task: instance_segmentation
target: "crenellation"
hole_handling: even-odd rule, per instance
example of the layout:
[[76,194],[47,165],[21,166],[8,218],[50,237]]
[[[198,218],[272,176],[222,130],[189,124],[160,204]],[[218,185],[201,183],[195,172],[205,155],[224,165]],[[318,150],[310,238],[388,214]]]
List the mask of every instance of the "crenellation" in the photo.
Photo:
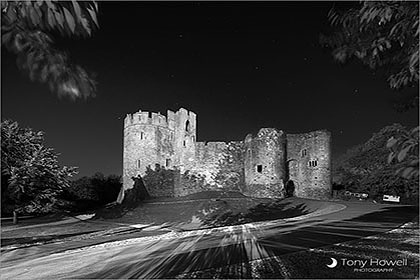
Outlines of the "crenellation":
[[172,130],[176,129],[175,128],[175,113],[173,111],[169,110],[167,110],[167,118],[168,128]]
[[154,125],[163,126],[163,127],[167,127],[167,124],[166,117],[162,115],[159,113],[152,113],[152,119],[151,123]]
[[167,117],[159,113],[149,112],[147,112],[139,110],[138,112],[131,114],[127,114],[124,121],[124,126],[126,127],[132,125],[151,125],[163,127],[168,128],[172,130],[174,130],[175,126],[174,123],[174,116],[173,112],[169,111],[167,112],[171,112],[169,122]]
[[132,116],[131,114],[127,114],[125,118],[124,119],[124,127],[125,127],[132,124]]
[[[196,114],[181,107],[176,113],[168,109],[166,116],[158,113],[138,111],[125,117],[124,122],[123,191],[132,188],[133,184],[132,176],[144,176],[148,167],[153,169],[157,164],[167,169],[175,170],[172,189],[167,192],[176,196],[184,195],[198,191],[215,189],[238,190],[244,194],[253,197],[270,197],[283,198],[293,185],[293,196],[320,199],[329,198],[331,191],[331,133],[325,130],[320,130],[299,134],[288,134],[284,131],[273,128],[261,128],[256,135],[247,134],[243,141],[203,141],[197,142],[196,135],[197,131]],[[157,192],[150,191],[156,195],[165,194],[160,188]],[[149,189],[153,186],[145,186]]]

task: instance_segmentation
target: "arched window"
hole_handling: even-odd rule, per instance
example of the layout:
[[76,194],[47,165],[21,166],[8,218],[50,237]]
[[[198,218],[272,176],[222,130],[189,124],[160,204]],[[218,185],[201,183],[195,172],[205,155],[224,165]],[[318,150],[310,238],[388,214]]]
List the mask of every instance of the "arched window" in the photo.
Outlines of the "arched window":
[[301,152],[301,156],[304,157],[307,155],[307,150],[305,149],[304,148]]
[[188,119],[186,122],[185,128],[186,132],[189,132],[190,130],[190,123]]
[[140,132],[140,139],[143,140],[144,138],[144,132]]
[[141,161],[139,160],[136,161],[137,168],[141,168]]

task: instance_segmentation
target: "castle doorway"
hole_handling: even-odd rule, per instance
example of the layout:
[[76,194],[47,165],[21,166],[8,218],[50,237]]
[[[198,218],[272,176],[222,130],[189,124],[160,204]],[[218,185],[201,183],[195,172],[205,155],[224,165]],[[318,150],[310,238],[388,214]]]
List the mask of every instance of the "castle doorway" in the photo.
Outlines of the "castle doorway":
[[291,197],[295,196],[295,184],[292,180],[288,180],[286,184],[286,189],[285,187],[286,193],[286,197]]

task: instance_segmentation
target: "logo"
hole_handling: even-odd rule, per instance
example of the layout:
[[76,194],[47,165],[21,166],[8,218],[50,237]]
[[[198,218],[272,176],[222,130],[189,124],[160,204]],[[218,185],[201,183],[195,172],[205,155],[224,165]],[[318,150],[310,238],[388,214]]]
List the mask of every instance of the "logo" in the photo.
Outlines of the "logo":
[[326,266],[330,268],[332,268],[336,267],[338,262],[337,261],[335,258],[330,258],[332,262],[331,264],[327,264]]
[[354,272],[392,272],[395,267],[401,267],[408,266],[408,260],[406,259],[353,259],[341,258],[339,262],[337,259],[330,257],[331,261],[331,264],[325,264],[329,268],[334,268],[338,265],[338,261],[342,267],[351,267]]

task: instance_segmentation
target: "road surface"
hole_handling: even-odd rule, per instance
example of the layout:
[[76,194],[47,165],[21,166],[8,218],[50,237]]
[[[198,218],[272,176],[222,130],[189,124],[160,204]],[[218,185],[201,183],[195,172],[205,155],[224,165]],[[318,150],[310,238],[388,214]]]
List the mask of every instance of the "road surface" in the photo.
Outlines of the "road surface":
[[321,215],[309,215],[303,219],[247,224],[243,225],[183,232],[170,231],[156,236],[137,237],[135,232],[119,235],[118,240],[80,248],[69,247],[66,242],[3,251],[1,258],[1,271],[2,279],[26,279],[93,278],[97,279],[108,278],[174,278],[178,275],[187,274],[212,268],[231,266],[239,269],[238,276],[244,278],[252,274],[246,266],[237,265],[259,261],[294,252],[326,246],[381,233],[391,230],[416,217],[418,209],[411,206],[372,204],[364,202],[339,202],[347,207],[339,211]]

